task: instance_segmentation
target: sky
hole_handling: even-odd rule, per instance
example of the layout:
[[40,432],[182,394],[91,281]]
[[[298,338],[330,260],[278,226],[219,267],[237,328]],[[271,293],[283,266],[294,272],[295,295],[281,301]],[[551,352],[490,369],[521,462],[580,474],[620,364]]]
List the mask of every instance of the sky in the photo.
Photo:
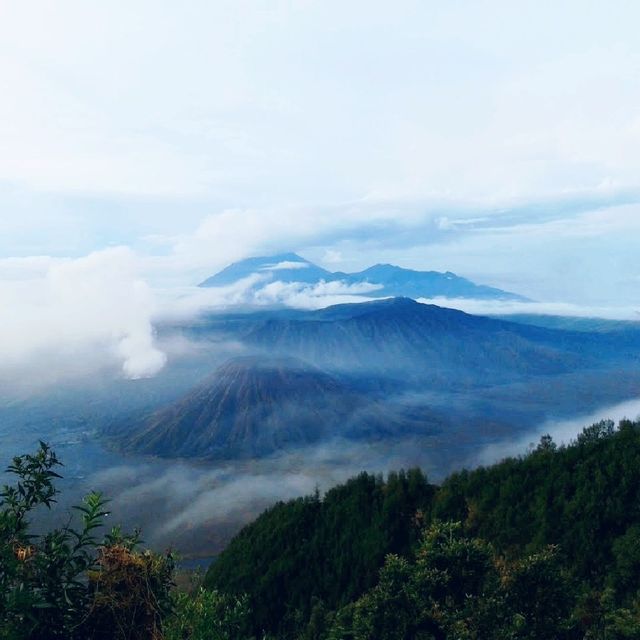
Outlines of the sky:
[[0,0],[0,355],[15,368],[44,354],[72,354],[83,345],[101,343],[130,377],[152,374],[164,364],[151,339],[153,317],[173,292],[183,291],[234,260],[252,255],[293,250],[329,269],[349,271],[383,261],[420,269],[451,270],[476,281],[512,290],[555,308],[610,310],[609,316],[635,317],[640,301],[640,50],[637,34],[640,6],[634,1],[433,1],[193,0],[183,3],[141,0],[112,2]]

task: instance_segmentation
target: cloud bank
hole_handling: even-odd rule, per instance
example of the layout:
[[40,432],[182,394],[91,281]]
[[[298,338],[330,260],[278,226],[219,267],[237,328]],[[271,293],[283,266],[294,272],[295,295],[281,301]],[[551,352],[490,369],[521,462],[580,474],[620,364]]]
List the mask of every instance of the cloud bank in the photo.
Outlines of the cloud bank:
[[[77,259],[45,257],[0,259],[0,378],[10,386],[22,378],[26,384],[47,383],[108,368],[130,379],[155,376],[163,367],[167,359],[154,340],[154,323],[191,321],[206,312],[219,312],[241,306],[264,308],[278,306],[312,310],[336,304],[363,302],[374,298],[381,285],[366,282],[353,284],[338,281],[310,283],[273,281],[268,274],[258,272],[229,286],[209,288],[190,286],[154,287],[147,283],[150,263],[157,265],[156,259],[136,254],[129,248],[121,247],[95,252]],[[552,302],[529,303],[462,299],[434,298],[419,301],[459,309],[476,315],[540,314],[632,320],[638,320],[640,306],[599,306]]]
[[128,528],[142,526],[145,540],[156,548],[172,545],[187,554],[212,553],[221,548],[238,529],[276,501],[312,494],[317,487],[322,492],[364,470],[381,473],[402,467],[422,465],[430,474],[437,456],[424,442],[411,439],[397,442],[368,443],[337,440],[259,460],[218,463],[214,467],[179,461],[136,457],[131,461],[101,470],[88,478],[89,485],[102,488],[111,498],[110,506],[113,522],[121,522]]
[[568,444],[572,441],[582,432],[583,428],[604,420],[612,420],[616,422],[625,419],[637,420],[640,415],[640,398],[620,403],[616,405],[604,408],[587,415],[565,420],[548,420],[529,433],[515,439],[487,446],[473,459],[472,465],[489,465],[508,457],[522,455],[537,445],[541,437],[546,434],[551,435],[557,444]]
[[492,300],[434,297],[436,298],[419,298],[418,302],[456,309],[460,310],[473,315],[507,315],[522,314],[545,315],[585,318],[600,318],[614,320],[623,320],[640,321],[640,304],[633,306],[592,306],[558,302],[527,302]]
[[137,458],[132,462],[107,468],[89,477],[90,485],[101,487],[110,495],[114,521],[122,521],[129,527],[141,525],[145,539],[156,547],[173,545],[187,554],[211,553],[222,547],[238,529],[276,501],[312,494],[317,487],[322,492],[364,470],[372,473],[421,466],[431,480],[438,482],[453,469],[449,465],[473,467],[494,463],[506,457],[522,455],[535,446],[543,434],[550,433],[557,443],[566,443],[575,438],[584,427],[603,419],[619,420],[625,417],[635,419],[640,413],[640,400],[633,400],[604,408],[588,415],[568,420],[549,420],[526,434],[506,439],[476,451],[467,462],[440,449],[437,441],[428,437],[368,443],[337,440],[259,460],[219,463],[213,468],[188,462]]
[[1,265],[0,292],[0,377],[8,381],[28,371],[24,381],[49,381],[106,367],[117,367],[123,376],[133,379],[155,375],[165,364],[165,355],[155,347],[152,320],[154,305],[152,291],[137,273],[137,258],[130,249],[114,248],[96,252],[79,259],[28,259]]
[[[536,299],[608,304],[613,297],[637,299],[637,242],[640,194],[640,85],[634,81],[640,61],[636,29],[640,13],[635,3],[584,7],[576,0],[552,7],[528,1],[526,9],[504,0],[439,4],[403,0],[397,5],[359,2],[247,3],[195,2],[158,11],[154,3],[57,3],[46,6],[28,1],[0,5],[2,99],[0,109],[0,256],[83,255],[115,243],[146,255],[145,272],[154,284],[185,286],[242,257],[297,247],[319,263],[334,261],[343,271],[357,270],[372,263],[404,261],[406,267],[447,270]],[[602,212],[599,236],[576,236],[597,226],[576,219],[590,211]],[[620,232],[621,205],[630,206]]]
[[298,309],[310,310],[323,308],[335,304],[364,302],[372,299],[370,294],[381,289],[382,285],[367,282],[350,284],[340,281],[321,282],[315,283],[270,281],[268,277],[258,272],[227,286],[202,288],[196,286],[158,291],[158,307],[156,318],[161,321],[173,321],[187,320],[207,312],[223,311],[237,306],[264,307],[283,306]]

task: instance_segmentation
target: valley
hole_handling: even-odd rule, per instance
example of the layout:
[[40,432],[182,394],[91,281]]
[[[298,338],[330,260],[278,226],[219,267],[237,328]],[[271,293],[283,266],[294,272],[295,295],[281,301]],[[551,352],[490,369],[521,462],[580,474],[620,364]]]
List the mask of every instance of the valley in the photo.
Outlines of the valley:
[[61,2],[0,2],[0,640],[640,640],[640,51],[637,33],[640,3],[393,2]]
[[[237,530],[272,502],[326,489],[362,470],[377,472],[420,465],[435,481],[460,468],[493,461],[514,442],[523,448],[558,421],[580,416],[583,426],[598,409],[618,416],[617,404],[640,397],[640,332],[632,325],[605,331],[570,331],[478,317],[401,298],[335,306],[317,311],[287,310],[248,310],[204,315],[194,322],[158,326],[158,342],[170,352],[168,368],[154,378],[131,381],[113,379],[109,372],[89,380],[76,380],[33,397],[5,400],[0,410],[4,459],[34,448],[40,438],[49,441],[65,460],[63,506],[73,503],[94,486],[110,495],[114,521],[143,528],[147,542],[157,548],[172,545],[188,557],[208,557],[220,550]],[[183,346],[172,354],[170,345],[178,343]],[[621,404],[626,412],[636,405]]]

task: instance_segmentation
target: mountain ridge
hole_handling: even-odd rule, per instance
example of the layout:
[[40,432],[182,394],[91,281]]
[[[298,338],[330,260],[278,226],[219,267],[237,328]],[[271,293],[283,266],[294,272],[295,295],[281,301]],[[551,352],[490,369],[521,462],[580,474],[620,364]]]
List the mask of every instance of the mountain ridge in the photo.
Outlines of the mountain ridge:
[[228,286],[255,275],[261,276],[260,281],[253,286],[257,289],[268,282],[300,283],[310,285],[331,282],[341,282],[350,287],[364,287],[363,293],[370,297],[395,297],[428,298],[440,297],[502,300],[526,302],[530,300],[526,296],[485,285],[477,284],[452,272],[424,271],[404,268],[396,265],[379,263],[358,272],[350,273],[329,271],[303,258],[297,254],[289,252],[270,256],[252,257],[233,263],[201,282],[198,286],[206,288]]
[[[522,401],[513,404],[512,395],[534,392],[540,406],[534,418],[543,420],[545,411],[563,405],[558,396],[581,392],[586,398],[611,395],[611,385],[627,389],[639,375],[624,381],[622,371],[637,371],[640,351],[640,332],[589,333],[531,326],[480,316],[404,298],[391,298],[358,303],[341,304],[314,311],[283,313],[277,310],[218,318],[198,329],[199,337],[219,335],[237,342],[244,355],[223,363],[209,379],[174,403],[139,421],[129,433],[114,434],[126,448],[153,455],[207,458],[259,457],[336,438],[379,440],[390,436],[431,435],[433,426],[447,424],[446,438],[459,438],[454,432],[471,434],[477,428],[480,440],[496,429],[501,430],[514,419],[523,424]],[[577,371],[586,383],[575,382]],[[547,390],[552,380],[555,393]]]

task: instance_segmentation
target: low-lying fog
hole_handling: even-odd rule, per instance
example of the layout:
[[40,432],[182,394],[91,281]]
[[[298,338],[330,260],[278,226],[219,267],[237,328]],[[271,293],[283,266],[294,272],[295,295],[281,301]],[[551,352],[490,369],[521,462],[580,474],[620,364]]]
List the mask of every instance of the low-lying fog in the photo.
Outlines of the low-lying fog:
[[[640,398],[606,407],[590,414],[568,419],[545,422],[529,432],[478,449],[477,441],[457,442],[453,445],[449,437],[433,436],[393,443],[382,441],[368,444],[338,441],[257,461],[194,463],[123,455],[106,449],[81,427],[56,429],[54,424],[48,438],[64,463],[62,489],[56,519],[89,490],[98,489],[111,499],[109,522],[123,524],[127,530],[140,525],[146,543],[159,549],[171,546],[187,557],[214,555],[242,525],[253,519],[265,508],[276,501],[312,493],[317,487],[321,492],[361,471],[378,472],[421,465],[435,482],[455,468],[491,463],[504,457],[523,453],[545,433],[550,433],[557,442],[567,442],[577,435],[583,427],[605,418],[618,420],[624,417],[635,418],[640,414]],[[0,434],[5,445],[0,462],[5,466],[12,454],[33,450],[39,434],[27,428],[23,431]],[[50,523],[52,515],[42,514],[39,521]]]
[[537,445],[543,435],[549,434],[557,444],[567,444],[579,434],[584,427],[603,420],[612,420],[616,423],[625,418],[636,420],[640,414],[640,399],[634,399],[600,409],[594,412],[581,415],[571,419],[553,420],[546,421],[535,429],[530,431],[525,435],[521,435],[511,440],[487,445],[473,460],[473,464],[486,465],[511,456],[517,456],[530,450]]

